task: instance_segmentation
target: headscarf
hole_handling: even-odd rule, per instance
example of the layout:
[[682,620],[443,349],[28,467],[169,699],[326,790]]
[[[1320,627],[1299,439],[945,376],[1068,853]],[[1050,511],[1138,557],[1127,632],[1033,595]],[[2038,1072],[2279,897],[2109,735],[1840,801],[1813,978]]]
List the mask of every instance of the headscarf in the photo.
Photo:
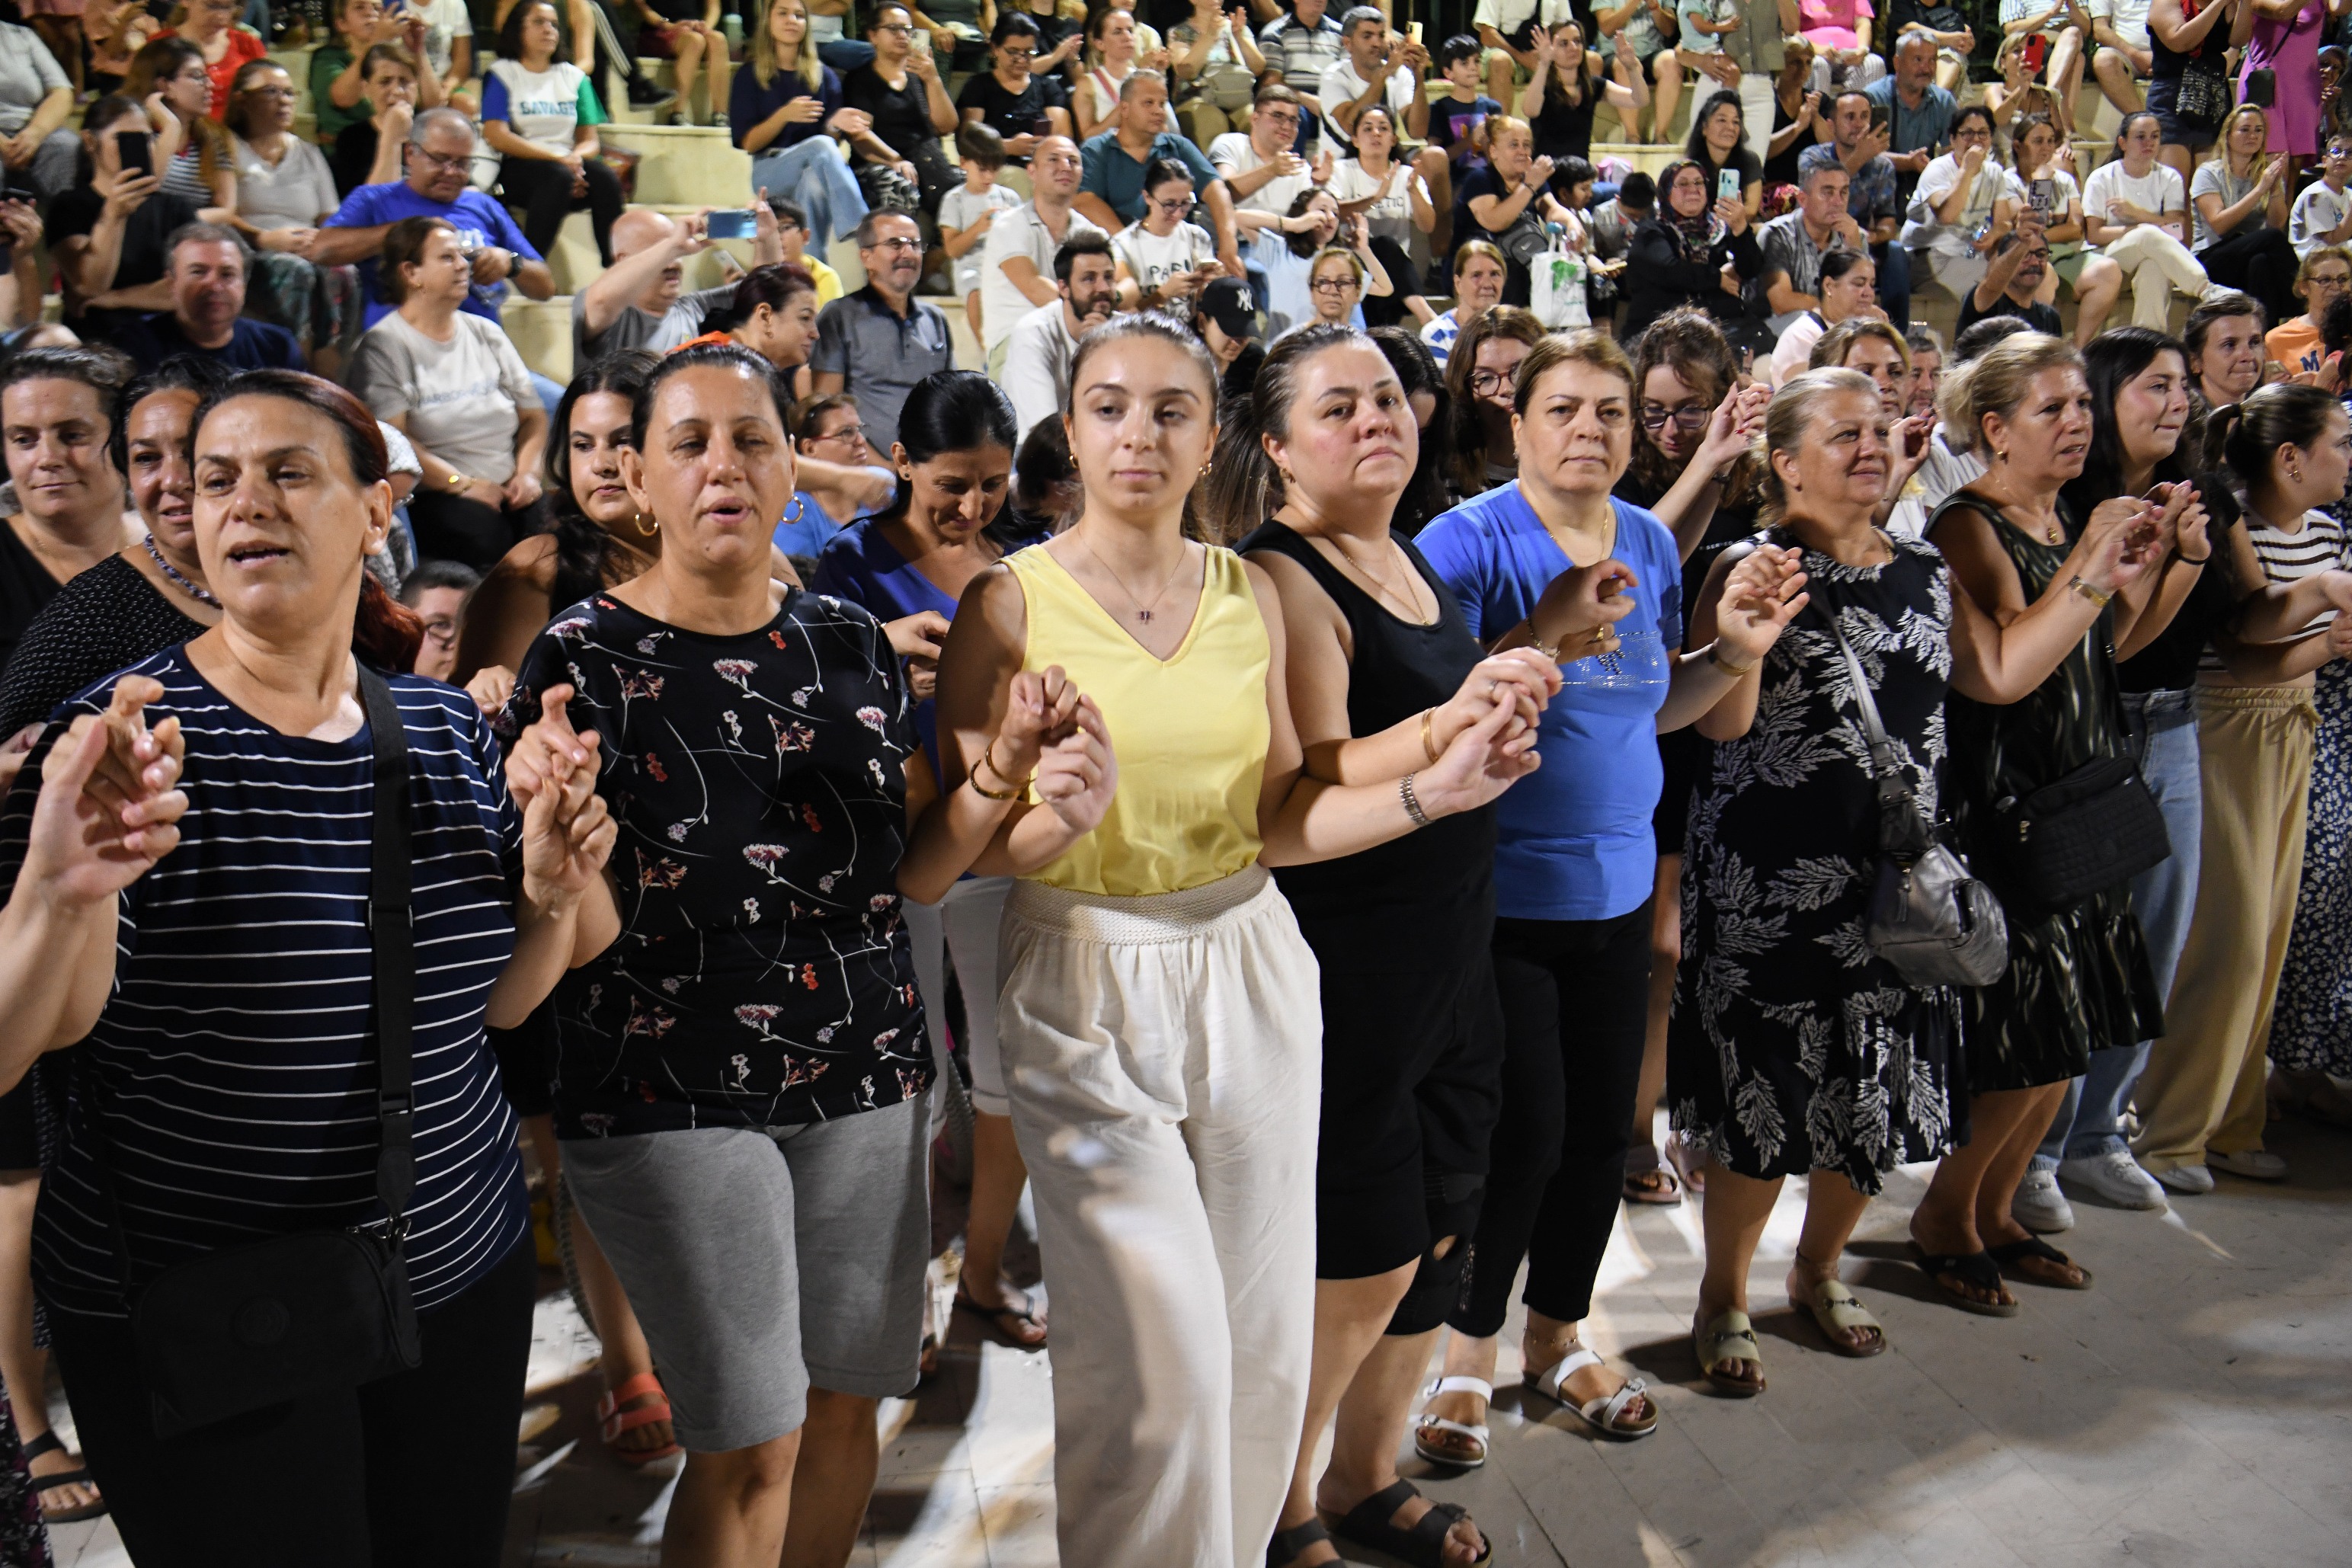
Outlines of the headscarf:
[[1675,209],[1670,196],[1675,182],[1685,168],[1697,170],[1705,182],[1710,174],[1704,163],[1685,158],[1673,161],[1657,175],[1654,215],[1674,238],[1682,260],[1703,264],[1710,259],[1714,247],[1722,241],[1728,230],[1714,211],[1712,195],[1696,216],[1685,216]]

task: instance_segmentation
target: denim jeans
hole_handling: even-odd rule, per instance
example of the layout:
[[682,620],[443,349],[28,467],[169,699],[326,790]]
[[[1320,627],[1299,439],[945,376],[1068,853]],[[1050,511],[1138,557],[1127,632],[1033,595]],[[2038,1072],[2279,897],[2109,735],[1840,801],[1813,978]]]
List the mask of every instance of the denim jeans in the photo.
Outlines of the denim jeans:
[[819,134],[784,150],[763,153],[754,159],[751,182],[753,192],[788,198],[802,208],[808,221],[813,252],[822,258],[836,239],[855,230],[869,208],[849,168],[837,153],[832,138]]
[[[2171,846],[2171,856],[2134,879],[2132,908],[2141,922],[2159,994],[2168,995],[2196,901],[2201,831],[2201,795],[2198,722],[2192,692],[2161,691],[2123,698],[2138,712],[2146,735],[2142,773],[2159,806]],[[2093,1051],[2088,1074],[2072,1082],[2034,1158],[2037,1168],[2053,1169],[2061,1159],[2090,1157],[2126,1147],[2119,1121],[2149,1056],[2149,1041]]]
[[1871,246],[1871,253],[1875,264],[1877,297],[1890,321],[1899,331],[1908,330],[1911,290],[1911,263],[1908,250],[1899,241]]

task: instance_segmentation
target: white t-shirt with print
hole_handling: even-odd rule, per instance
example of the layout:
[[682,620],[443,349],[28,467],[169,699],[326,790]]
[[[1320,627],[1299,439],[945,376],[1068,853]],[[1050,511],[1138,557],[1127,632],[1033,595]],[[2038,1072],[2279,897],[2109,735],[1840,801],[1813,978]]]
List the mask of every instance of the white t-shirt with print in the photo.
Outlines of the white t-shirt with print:
[[[474,26],[465,0],[413,0],[408,8],[411,14],[420,16],[425,22],[425,50],[429,68],[436,76],[447,77],[452,62],[452,40],[458,37],[472,38]],[[474,63],[478,68],[480,61],[478,58]]]
[[2291,213],[2288,235],[2298,255],[2305,255],[2330,243],[2325,237],[2339,226],[2352,211],[2352,189],[2337,193],[2322,181],[2306,188],[2296,199]]
[[1192,223],[1179,223],[1168,237],[1152,235],[1139,221],[1120,231],[1112,240],[1114,252],[1139,285],[1147,289],[1158,286],[1172,276],[1190,271],[1216,256],[1214,241],[1206,230]]
[[519,61],[499,59],[490,67],[484,90],[483,121],[503,119],[514,134],[535,146],[561,153],[570,153],[580,124],[602,124],[606,118],[584,73],[569,61],[558,61],[543,71],[529,72]]
[[437,343],[409,324],[397,311],[385,316],[362,337],[352,367],[350,383],[378,418],[389,421],[405,416],[406,429],[414,438],[466,476],[504,484],[516,470],[515,441],[520,407],[537,406],[538,395],[519,353],[495,323],[463,310],[455,316],[452,342]]
[[2185,211],[2188,205],[2185,187],[2179,174],[2160,162],[2152,165],[2148,174],[2136,178],[2127,174],[2120,158],[2106,162],[2090,174],[2083,185],[2083,205],[2085,219],[2095,216],[2108,224],[2117,221],[2112,215],[2111,204],[2119,200],[2150,213]]

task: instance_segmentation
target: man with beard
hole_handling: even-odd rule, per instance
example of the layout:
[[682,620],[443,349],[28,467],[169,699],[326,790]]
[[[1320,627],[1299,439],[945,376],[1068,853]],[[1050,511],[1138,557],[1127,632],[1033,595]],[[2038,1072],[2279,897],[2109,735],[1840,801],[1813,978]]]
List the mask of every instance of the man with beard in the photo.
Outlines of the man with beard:
[[1071,366],[1080,337],[1110,318],[1116,299],[1116,262],[1110,240],[1097,231],[1074,237],[1056,250],[1054,266],[1059,298],[1024,315],[1013,328],[1001,384],[1013,403],[1019,430],[1024,437],[1035,425],[1059,415],[1066,401]]
[[953,366],[950,325],[941,310],[912,297],[922,270],[923,245],[916,221],[905,213],[870,211],[855,231],[858,255],[868,279],[866,286],[831,303],[819,317],[816,348],[810,361],[816,396],[846,392],[856,400],[866,435],[877,451],[887,453],[896,441],[899,415],[908,393],[919,380]]

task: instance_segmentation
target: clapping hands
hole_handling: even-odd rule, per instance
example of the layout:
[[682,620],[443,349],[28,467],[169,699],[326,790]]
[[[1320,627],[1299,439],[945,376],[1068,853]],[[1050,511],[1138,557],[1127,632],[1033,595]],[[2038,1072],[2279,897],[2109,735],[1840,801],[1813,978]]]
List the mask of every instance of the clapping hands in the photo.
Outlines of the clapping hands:
[[106,712],[77,718],[47,759],[19,879],[61,906],[86,909],[121,892],[177,847],[177,823],[189,805],[179,786],[185,745],[175,716],[149,728],[143,708],[164,694],[161,683],[146,677],[127,675],[119,680]]

